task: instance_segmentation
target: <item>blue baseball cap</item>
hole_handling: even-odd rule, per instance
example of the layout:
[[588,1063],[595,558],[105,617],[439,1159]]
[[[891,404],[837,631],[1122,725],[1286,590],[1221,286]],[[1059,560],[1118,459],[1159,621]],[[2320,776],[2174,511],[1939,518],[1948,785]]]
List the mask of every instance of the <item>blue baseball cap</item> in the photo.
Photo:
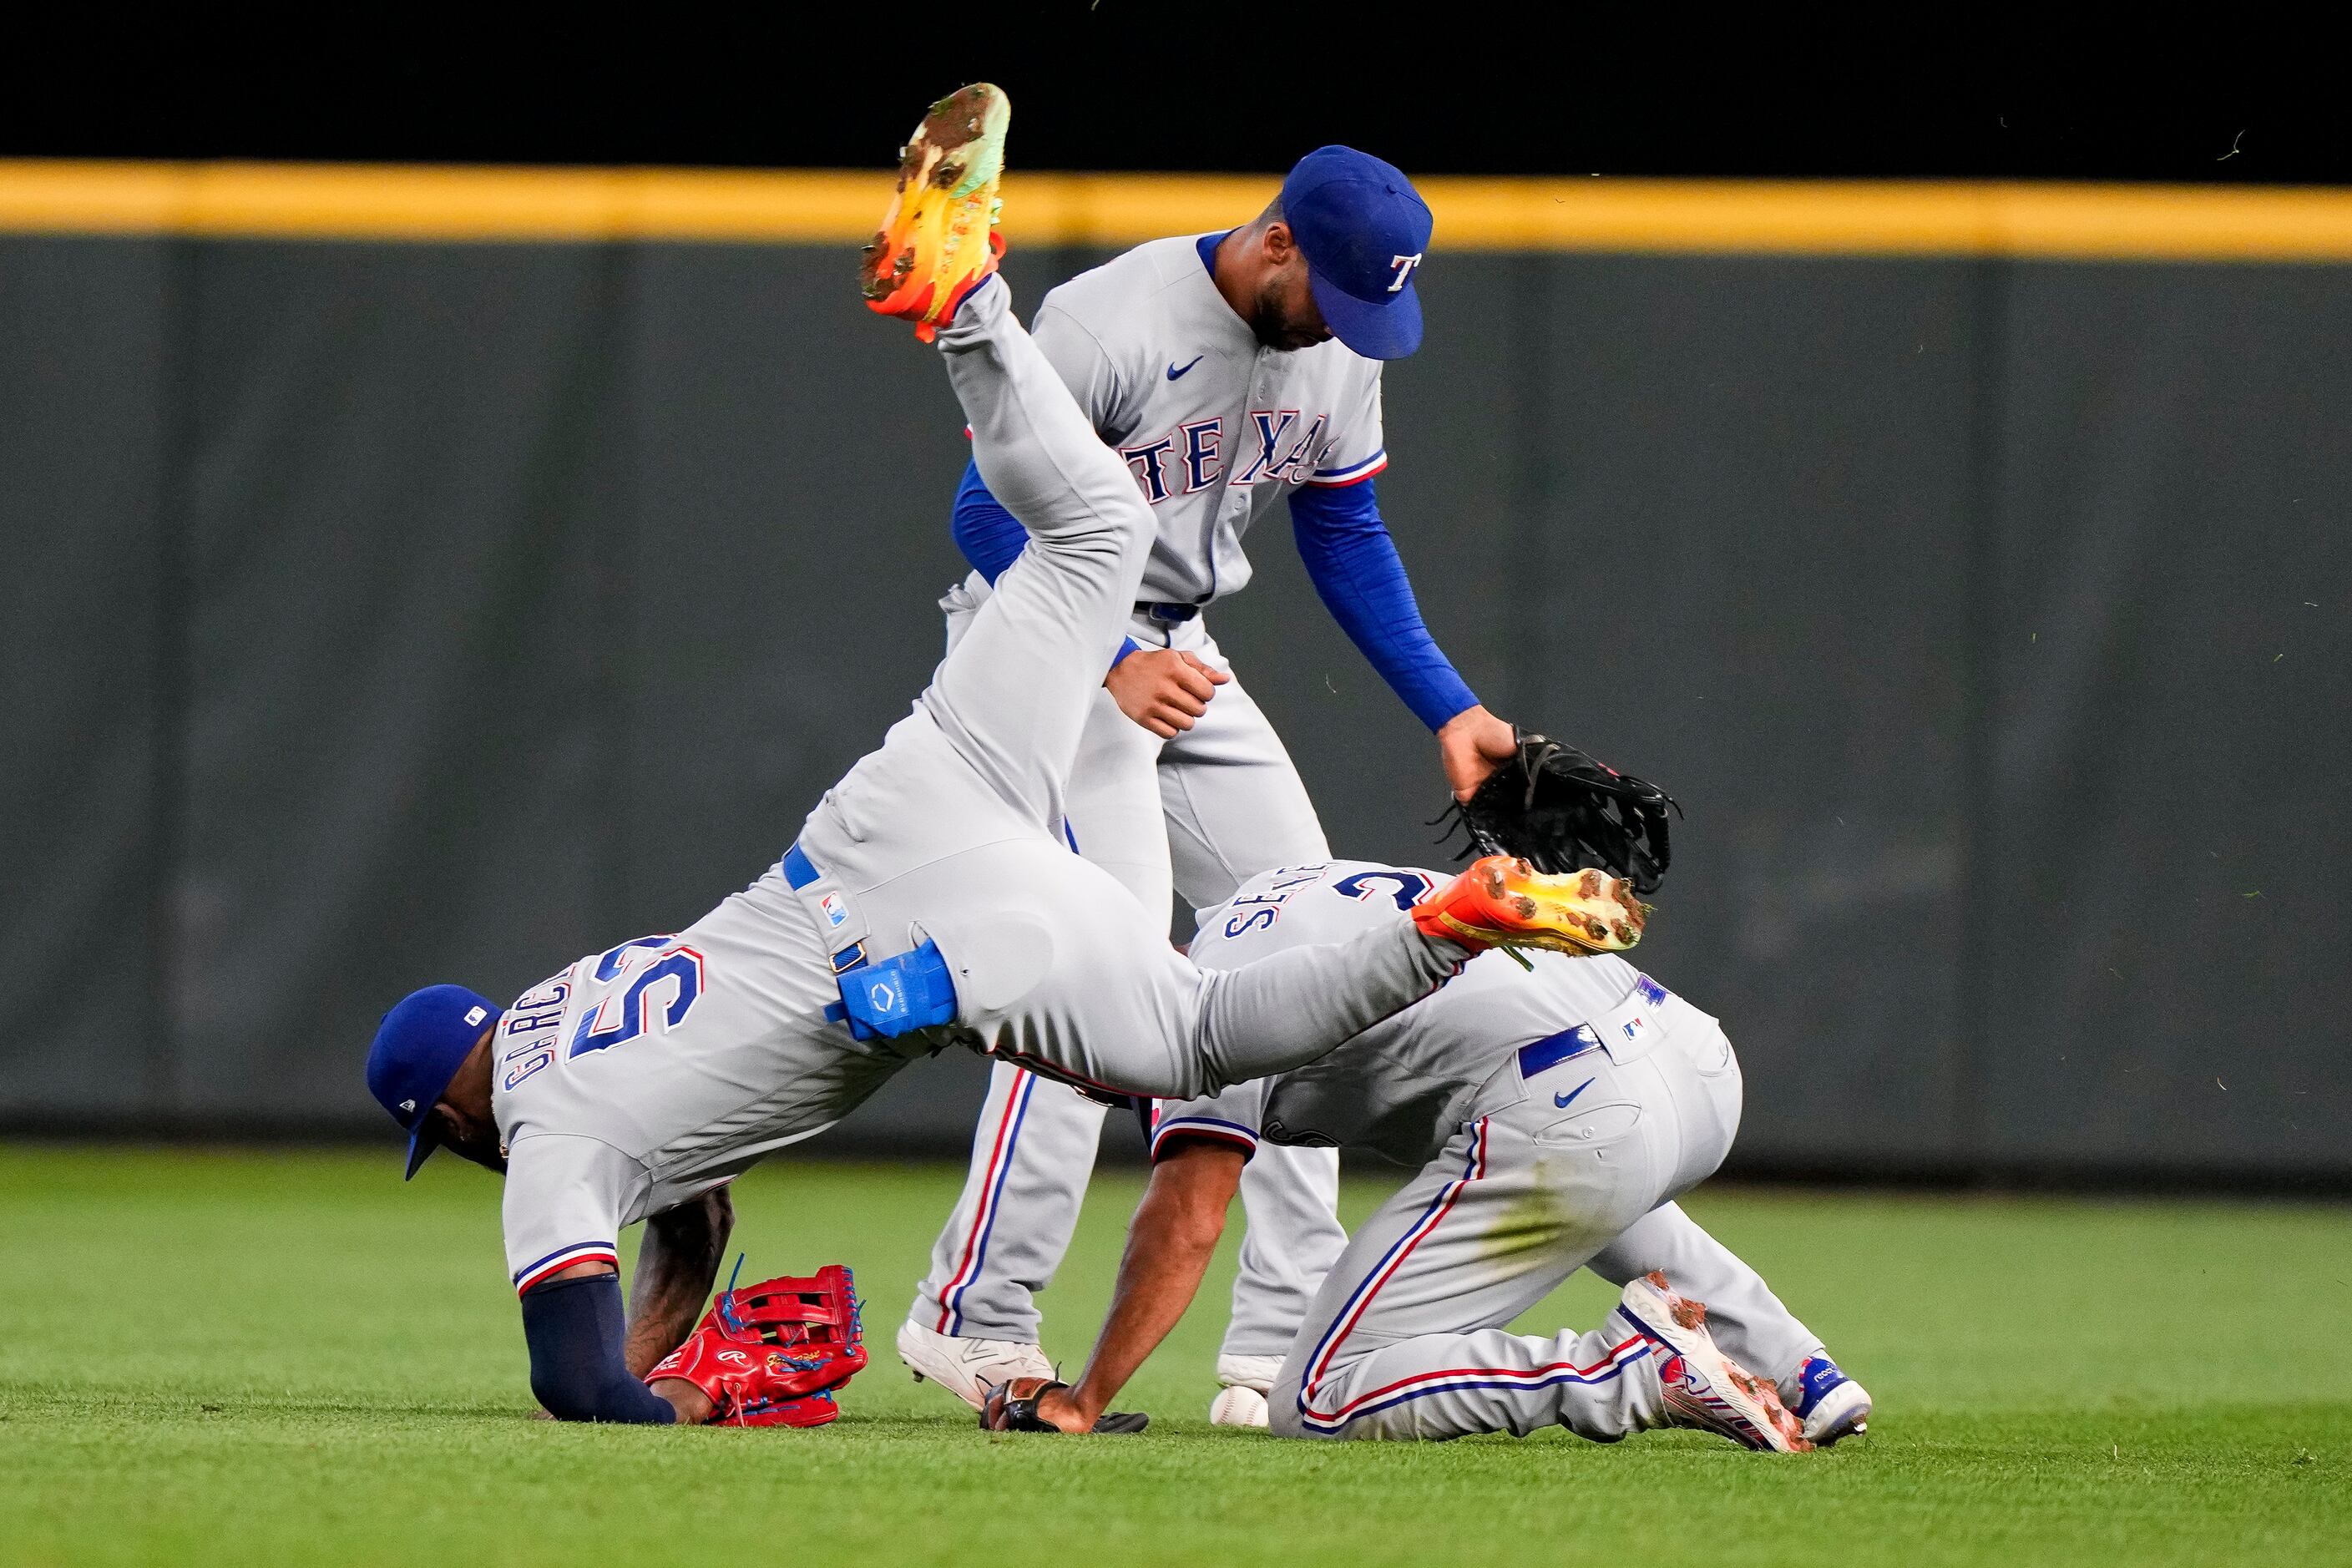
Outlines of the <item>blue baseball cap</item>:
[[368,1087],[383,1109],[412,1135],[404,1179],[412,1177],[437,1143],[431,1138],[430,1112],[486,1028],[496,1023],[502,1011],[478,994],[459,984],[437,984],[412,992],[383,1015],[365,1064]]
[[1332,332],[1351,350],[1368,358],[1385,360],[1407,357],[1420,347],[1423,318],[1412,279],[1426,252],[1433,226],[1430,209],[1402,173],[1384,161],[1346,146],[1329,144],[1302,157],[1286,178],[1281,192],[1282,214],[1307,262],[1312,296]]

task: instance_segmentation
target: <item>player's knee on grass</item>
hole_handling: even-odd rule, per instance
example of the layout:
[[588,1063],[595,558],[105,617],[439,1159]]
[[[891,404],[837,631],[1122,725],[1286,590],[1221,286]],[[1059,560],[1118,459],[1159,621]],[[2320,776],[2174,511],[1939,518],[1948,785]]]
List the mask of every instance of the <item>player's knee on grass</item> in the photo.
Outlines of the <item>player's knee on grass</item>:
[[1272,1435],[1278,1437],[1296,1438],[1323,1436],[1305,1429],[1298,1417],[1295,1397],[1285,1398],[1278,1388],[1274,1395],[1268,1395],[1268,1426]]
[[1268,1427],[1273,1436],[1283,1437],[1312,1437],[1325,1435],[1307,1429],[1301,1421],[1300,1400],[1302,1363],[1295,1363],[1294,1358],[1286,1358],[1286,1363],[1265,1396],[1268,1408]]

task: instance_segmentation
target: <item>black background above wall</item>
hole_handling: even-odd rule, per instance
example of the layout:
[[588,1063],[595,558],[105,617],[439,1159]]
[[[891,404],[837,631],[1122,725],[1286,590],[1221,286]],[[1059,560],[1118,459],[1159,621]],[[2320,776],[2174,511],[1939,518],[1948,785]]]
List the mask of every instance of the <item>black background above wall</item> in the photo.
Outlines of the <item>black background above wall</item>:
[[1924,18],[1914,41],[1880,15],[1862,26],[1828,18],[1721,23],[1683,7],[1647,31],[1555,6],[1485,13],[1451,30],[1417,10],[1143,6],[1129,0],[821,13],[787,6],[758,22],[673,16],[627,29],[435,27],[404,14],[361,35],[195,15],[167,20],[20,22],[0,62],[0,155],[862,167],[884,162],[925,99],[973,79],[998,80],[1021,109],[1015,154],[1025,168],[1276,171],[1321,142],[1353,141],[1417,173],[2105,179],[2332,184],[2352,174],[2347,121],[2280,78],[2292,40],[2273,39],[2262,75],[2234,81],[2220,64],[2232,47],[2209,10],[2137,7],[2129,26]]

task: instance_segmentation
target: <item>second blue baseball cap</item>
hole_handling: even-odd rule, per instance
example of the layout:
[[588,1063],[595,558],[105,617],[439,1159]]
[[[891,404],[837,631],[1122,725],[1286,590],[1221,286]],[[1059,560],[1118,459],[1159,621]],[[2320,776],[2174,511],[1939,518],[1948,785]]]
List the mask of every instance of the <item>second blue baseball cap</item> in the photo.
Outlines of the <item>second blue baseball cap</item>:
[[383,1016],[365,1065],[369,1088],[381,1105],[411,1134],[404,1180],[412,1176],[437,1144],[431,1134],[430,1112],[485,1029],[496,1022],[502,1010],[474,991],[457,984],[435,984],[409,994]]
[[1283,215],[1307,262],[1312,293],[1326,322],[1340,342],[1364,357],[1383,360],[1409,357],[1421,345],[1423,315],[1414,283],[1433,228],[1430,209],[1402,173],[1384,161],[1347,146],[1329,144],[1304,156],[1286,175],[1281,193]]

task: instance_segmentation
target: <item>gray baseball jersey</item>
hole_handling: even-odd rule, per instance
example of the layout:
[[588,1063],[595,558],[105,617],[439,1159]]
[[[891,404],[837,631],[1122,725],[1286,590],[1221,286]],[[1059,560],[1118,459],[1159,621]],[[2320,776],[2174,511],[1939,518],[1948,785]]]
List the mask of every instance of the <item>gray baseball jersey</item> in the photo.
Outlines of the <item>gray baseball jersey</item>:
[[1150,601],[1202,605],[1244,587],[1252,574],[1241,542],[1254,521],[1300,484],[1349,484],[1384,467],[1380,366],[1334,341],[1290,353],[1265,348],[1218,291],[1209,270],[1202,236],[1155,239],[1066,282],[1046,295],[1032,329],[1036,342],[1106,443],[1118,450],[1152,510],[1157,533],[1138,597]]
[[[1623,1012],[1637,1029],[1647,1027],[1640,1001],[1645,983],[1633,965],[1615,956],[1530,952],[1532,971],[1520,969],[1506,953],[1492,951],[1473,960],[1433,998],[1381,1023],[1310,1066],[1194,1100],[1162,1105],[1153,1142],[1181,1132],[1227,1138],[1254,1149],[1257,1142],[1360,1145],[1413,1165],[1428,1160],[1469,1116],[1478,1093],[1517,1047]],[[1337,859],[1325,865],[1276,870],[1251,880],[1224,906],[1210,911],[1191,950],[1194,962],[1212,971],[1247,963],[1273,952],[1345,941],[1395,916],[1447,879],[1433,871]]]
[[681,933],[643,938],[582,959],[518,998],[498,1025],[492,1106],[509,1160],[502,1210],[509,1273],[520,1291],[549,1274],[591,1258],[614,1259],[618,1229],[720,1184],[774,1150],[824,1131],[906,1063],[898,1053],[857,1049],[823,1020],[827,1005],[839,1003],[825,949],[780,869],[773,869]]

